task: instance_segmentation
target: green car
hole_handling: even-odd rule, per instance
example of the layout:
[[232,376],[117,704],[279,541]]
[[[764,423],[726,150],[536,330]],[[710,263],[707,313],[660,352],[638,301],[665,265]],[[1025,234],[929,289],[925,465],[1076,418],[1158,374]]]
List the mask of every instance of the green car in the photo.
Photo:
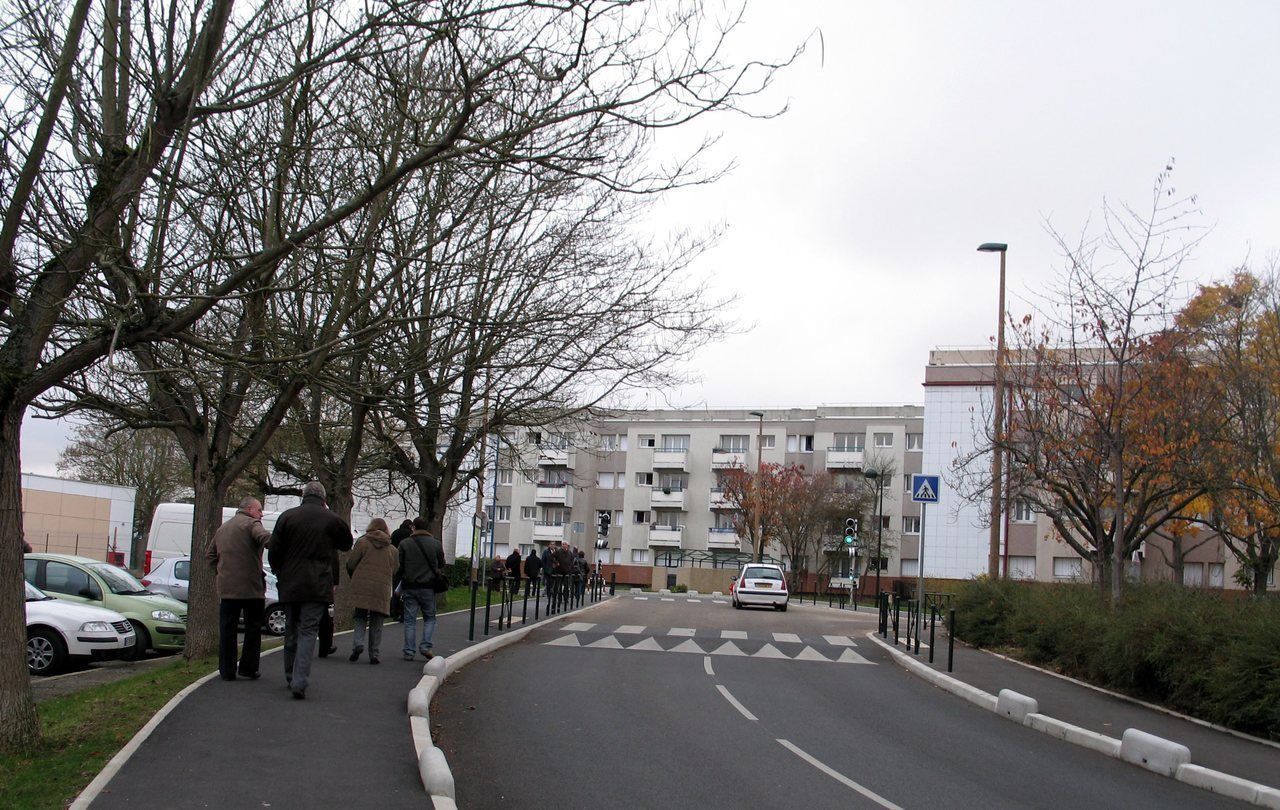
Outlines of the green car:
[[128,657],[137,659],[148,649],[169,652],[180,650],[185,644],[187,608],[185,604],[169,597],[153,593],[126,570],[101,561],[79,556],[47,553],[29,553],[24,556],[24,576],[27,581],[58,599],[109,609],[125,616],[135,630],[137,640]]

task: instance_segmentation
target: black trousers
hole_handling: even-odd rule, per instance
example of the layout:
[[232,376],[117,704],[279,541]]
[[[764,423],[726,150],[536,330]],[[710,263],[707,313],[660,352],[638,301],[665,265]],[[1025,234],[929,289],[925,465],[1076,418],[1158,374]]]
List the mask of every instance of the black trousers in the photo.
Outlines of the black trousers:
[[[224,679],[231,679],[237,674],[248,675],[258,672],[261,649],[261,630],[264,619],[264,599],[222,599],[219,606],[219,672]],[[242,615],[245,627],[243,647],[237,668],[237,626]]]
[[327,657],[330,653],[331,648],[333,647],[334,627],[333,617],[330,615],[328,606],[327,606],[321,617],[318,634],[318,653],[320,657]]

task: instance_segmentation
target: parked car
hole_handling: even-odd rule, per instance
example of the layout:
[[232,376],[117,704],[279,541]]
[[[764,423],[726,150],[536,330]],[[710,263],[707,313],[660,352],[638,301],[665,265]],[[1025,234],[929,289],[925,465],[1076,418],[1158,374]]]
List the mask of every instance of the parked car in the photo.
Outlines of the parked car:
[[783,570],[779,565],[754,563],[745,565],[731,585],[731,600],[734,607],[739,609],[752,605],[767,605],[781,611],[786,611],[789,597]]
[[73,659],[110,659],[124,656],[136,644],[136,633],[126,617],[114,611],[58,600],[26,581],[25,585],[25,605],[27,636],[27,662],[30,675],[51,675],[61,670]]
[[184,604],[167,596],[153,593],[127,571],[111,564],[85,557],[48,553],[32,553],[24,556],[24,578],[41,590],[62,600],[116,611],[126,617],[135,630],[136,640],[127,657],[138,658],[148,649],[171,652],[181,649],[185,643],[187,609]]
[[[142,584],[152,591],[170,596],[185,603],[188,599],[191,565],[191,558],[187,556],[162,558],[154,568],[141,579]],[[275,576],[268,570],[264,570],[266,589],[264,627],[271,635],[282,636],[285,630],[286,611],[279,601]]]

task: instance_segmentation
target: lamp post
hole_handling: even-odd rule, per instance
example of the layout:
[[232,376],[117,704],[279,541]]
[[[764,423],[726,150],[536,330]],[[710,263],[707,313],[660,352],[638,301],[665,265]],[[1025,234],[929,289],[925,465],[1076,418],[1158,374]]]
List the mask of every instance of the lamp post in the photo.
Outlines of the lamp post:
[[763,419],[764,415],[763,411],[750,411],[749,415],[758,417],[756,478],[755,482],[756,518],[756,531],[757,545],[754,555],[754,562],[761,562],[763,547],[763,521],[761,495],[762,443]]
[[991,518],[988,563],[988,575],[992,578],[998,577],[1000,572],[1000,547],[1003,479],[1002,454],[1005,412],[1004,393],[1004,372],[1005,288],[1007,243],[984,243],[976,249],[981,252],[995,252],[1000,254],[998,323],[996,353],[994,365],[994,393],[992,473]]
[[883,488],[880,473],[875,467],[868,467],[863,472],[864,477],[869,481],[873,482],[877,487],[877,510],[876,514],[877,526],[876,583],[876,595],[877,605],[879,605],[881,589],[881,543],[883,524],[882,516]]

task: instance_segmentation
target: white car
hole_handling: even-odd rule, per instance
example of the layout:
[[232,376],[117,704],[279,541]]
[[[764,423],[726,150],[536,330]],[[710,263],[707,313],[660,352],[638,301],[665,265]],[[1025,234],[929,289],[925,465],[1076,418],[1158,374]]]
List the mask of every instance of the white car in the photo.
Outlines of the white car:
[[24,582],[27,637],[27,660],[29,673],[33,675],[50,675],[62,670],[71,658],[103,659],[124,657],[136,642],[136,634],[128,619],[114,611],[55,599],[28,582]]
[[[165,557],[140,581],[151,591],[167,595],[184,603],[188,601],[190,580],[191,560],[189,556]],[[266,587],[264,627],[272,635],[281,636],[285,633],[286,612],[279,602],[275,575],[264,568]]]
[[753,563],[745,565],[731,585],[731,599],[734,607],[740,609],[747,606],[757,605],[769,606],[781,611],[787,610],[789,596],[784,573],[780,565]]

